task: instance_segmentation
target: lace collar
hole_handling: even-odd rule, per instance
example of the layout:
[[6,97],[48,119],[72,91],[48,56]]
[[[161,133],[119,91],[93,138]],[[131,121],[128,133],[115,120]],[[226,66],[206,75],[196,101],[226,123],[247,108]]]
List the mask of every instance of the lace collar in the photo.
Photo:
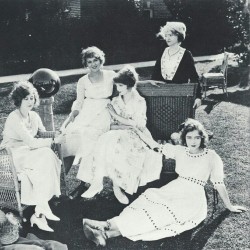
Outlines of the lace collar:
[[172,80],[179,66],[181,60],[182,60],[185,50],[184,48],[180,47],[179,51],[173,56],[169,56],[169,47],[167,47],[164,51],[161,60],[161,71],[162,77],[166,80]]

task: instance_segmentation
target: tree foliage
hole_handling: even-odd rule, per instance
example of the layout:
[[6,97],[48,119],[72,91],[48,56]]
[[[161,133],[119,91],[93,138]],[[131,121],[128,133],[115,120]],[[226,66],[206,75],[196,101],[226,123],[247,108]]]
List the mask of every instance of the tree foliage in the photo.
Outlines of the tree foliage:
[[[143,16],[143,0],[99,0],[95,3],[103,5],[94,9],[89,19],[83,15],[81,19],[69,18],[69,13],[65,12],[69,0],[0,0],[1,13],[0,18],[0,75],[24,73],[32,72],[38,68],[45,67],[57,70],[81,67],[80,53],[82,48],[93,45],[98,46],[105,51],[108,64],[125,63],[139,61],[154,60],[160,44],[155,35],[159,30],[159,26],[170,20],[164,19],[148,19]],[[181,20],[187,25],[187,36],[183,45],[191,50],[195,56],[222,52],[224,48],[230,51],[239,53],[241,61],[247,63],[248,54],[247,50],[249,43],[248,22],[249,14],[246,8],[246,0],[164,0],[172,15],[172,20]],[[96,0],[91,0],[94,5]]]
[[223,51],[224,48],[233,52],[239,53],[246,63],[249,43],[249,13],[246,5],[248,0],[168,0],[163,0],[170,10],[173,16],[173,20],[183,21],[187,26],[187,45],[194,49],[199,54],[208,54]]

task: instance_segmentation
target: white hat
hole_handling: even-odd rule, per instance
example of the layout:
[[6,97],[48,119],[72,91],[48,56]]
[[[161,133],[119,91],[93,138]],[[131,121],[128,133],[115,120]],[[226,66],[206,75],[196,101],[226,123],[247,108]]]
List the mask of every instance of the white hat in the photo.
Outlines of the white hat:
[[179,33],[183,36],[183,40],[185,39],[186,33],[186,25],[184,23],[180,22],[167,22],[165,26],[161,27],[160,32],[157,34],[163,37],[164,38],[167,31],[175,31]]

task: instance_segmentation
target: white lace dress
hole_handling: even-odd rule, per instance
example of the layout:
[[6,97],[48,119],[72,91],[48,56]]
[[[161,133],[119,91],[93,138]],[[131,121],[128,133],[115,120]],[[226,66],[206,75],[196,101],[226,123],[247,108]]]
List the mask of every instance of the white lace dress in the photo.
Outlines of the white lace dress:
[[[138,187],[159,178],[162,166],[162,159],[161,155],[155,152],[148,147],[135,132],[129,129],[121,129],[117,130],[111,130],[104,134],[99,138],[94,151],[94,159],[91,171],[88,175],[86,172],[83,180],[92,184],[92,182],[96,175],[101,176],[109,176],[113,181],[117,185],[126,191],[127,193],[132,194],[136,192]],[[117,114],[127,119],[133,120],[137,125],[139,127],[143,128],[143,134],[148,137],[152,138],[146,126],[146,103],[143,97],[142,98],[134,88],[132,91],[132,98],[126,105],[120,95],[112,99],[112,104]]]
[[12,153],[14,163],[18,176],[21,181],[21,203],[28,205],[36,205],[40,203],[48,202],[54,195],[59,197],[60,193],[60,180],[61,162],[50,148],[52,139],[48,138],[35,138],[39,130],[40,131],[46,131],[39,116],[36,112],[32,111],[29,112],[30,120],[29,126],[24,122],[18,109],[10,113],[6,121],[3,133],[3,140],[1,146],[10,148]]
[[[62,144],[63,155],[64,157],[69,156],[75,156],[74,164],[78,163],[80,159],[87,167],[92,164],[92,152],[97,140],[101,134],[107,132],[110,128],[111,118],[109,113],[106,108],[107,104],[111,102],[109,98],[112,94],[113,88],[113,79],[116,74],[114,71],[107,70],[103,70],[103,81],[98,83],[92,83],[89,78],[88,74],[79,79],[77,86],[77,98],[72,106],[72,110],[78,110],[79,112],[73,123],[71,123],[65,128],[65,124],[67,120],[64,123],[61,128],[62,132],[66,134],[66,143]],[[79,180],[84,173],[80,167],[77,178],[78,176]]]
[[209,178],[209,176],[215,187],[218,185],[223,185],[223,164],[221,158],[213,150],[205,149],[202,153],[195,155],[190,154],[188,147],[179,146],[175,146],[167,144],[164,148],[163,153],[169,158],[174,158],[176,161],[176,171],[180,176],[168,184],[160,188],[151,188],[147,190],[138,198],[122,211],[120,215],[112,219],[117,225],[122,235],[134,241],[139,240],[149,241],[177,235],[187,230],[194,228],[206,218],[207,212],[207,205],[204,186]]

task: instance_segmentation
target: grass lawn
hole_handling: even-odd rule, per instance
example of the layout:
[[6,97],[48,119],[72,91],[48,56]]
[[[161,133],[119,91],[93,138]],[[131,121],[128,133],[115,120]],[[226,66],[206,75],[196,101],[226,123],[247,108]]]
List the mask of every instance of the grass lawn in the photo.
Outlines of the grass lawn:
[[[214,137],[211,141],[209,147],[215,150],[221,157],[224,163],[225,173],[226,178],[225,181],[232,203],[240,204],[250,208],[249,195],[249,167],[250,163],[249,146],[250,133],[249,129],[250,113],[250,93],[249,89],[239,89],[236,85],[229,87],[229,97],[227,98],[222,93],[221,89],[208,90],[208,100],[204,101],[202,106],[196,111],[196,118],[202,122],[206,128],[214,132]],[[54,208],[62,218],[61,222],[52,224],[55,229],[55,234],[44,233],[37,230],[33,231],[25,224],[24,229],[34,232],[42,238],[53,239],[59,240],[68,244],[70,250],[85,249],[97,249],[92,242],[87,242],[84,238],[81,228],[81,218],[85,217],[99,219],[107,219],[118,214],[124,207],[116,201],[110,188],[111,184],[109,180],[106,180],[105,190],[93,200],[89,201],[85,201],[81,199],[70,201],[61,202]],[[249,211],[241,214],[233,214],[225,210],[220,199],[217,209],[213,218],[211,218],[212,206],[212,191],[210,185],[209,189],[210,197],[208,204],[208,217],[204,224],[193,236],[192,249],[250,249],[249,232]],[[144,249],[188,249],[184,247],[182,248],[178,245],[179,237],[153,242],[132,242],[119,236],[118,238],[109,240],[106,249],[132,249],[136,250]],[[71,105],[75,98],[75,91],[76,83],[63,85],[59,92],[55,97],[54,110],[55,127],[58,129],[69,113]],[[0,111],[0,118],[5,116],[15,108],[10,104],[6,96],[2,94],[0,101],[1,113]],[[71,190],[79,183],[75,178],[77,168],[72,168],[67,178],[67,183]],[[149,74],[148,70],[141,70],[139,72],[145,79]],[[198,68],[199,74],[206,68],[206,64],[199,64]]]

